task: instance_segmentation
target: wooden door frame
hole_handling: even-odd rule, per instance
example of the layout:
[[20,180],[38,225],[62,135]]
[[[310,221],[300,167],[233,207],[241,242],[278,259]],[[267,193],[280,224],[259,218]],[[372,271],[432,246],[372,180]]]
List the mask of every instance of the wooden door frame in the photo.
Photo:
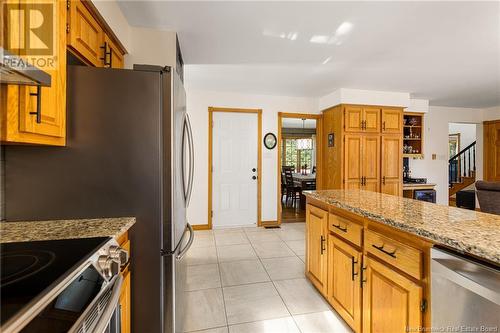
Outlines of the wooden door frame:
[[212,194],[212,188],[213,182],[212,177],[213,145],[213,128],[212,124],[213,120],[213,113],[218,112],[245,113],[257,114],[258,118],[257,149],[258,147],[257,176],[257,226],[261,226],[262,223],[261,218],[261,211],[262,203],[261,205],[262,169],[262,109],[225,108],[221,107],[208,107],[208,131],[209,135],[208,142],[208,209],[207,213],[208,219],[208,224],[195,226],[197,230],[207,230],[212,229],[212,213],[213,207]]
[[316,189],[321,189],[322,175],[321,171],[322,169],[322,160],[323,156],[322,152],[323,146],[322,119],[322,114],[289,113],[279,112],[278,115],[278,124],[277,147],[277,220],[275,225],[279,226],[282,222],[281,191],[281,152],[282,120],[285,118],[312,119],[316,119]]

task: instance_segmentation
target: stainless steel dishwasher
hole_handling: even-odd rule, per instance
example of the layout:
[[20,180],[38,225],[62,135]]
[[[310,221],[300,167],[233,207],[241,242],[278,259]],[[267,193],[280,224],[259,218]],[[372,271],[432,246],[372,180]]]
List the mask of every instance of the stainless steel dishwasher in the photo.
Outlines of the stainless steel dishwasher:
[[433,248],[431,252],[431,297],[432,301],[431,308],[432,327],[433,331],[454,332],[498,332],[500,328],[500,270],[496,269],[449,251]]

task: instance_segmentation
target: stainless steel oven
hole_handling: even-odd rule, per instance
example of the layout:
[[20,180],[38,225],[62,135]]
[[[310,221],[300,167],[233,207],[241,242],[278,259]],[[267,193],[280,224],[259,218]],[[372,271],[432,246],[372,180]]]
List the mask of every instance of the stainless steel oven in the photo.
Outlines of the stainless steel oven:
[[[124,278],[120,274],[120,267],[128,262],[128,253],[119,247],[114,239],[88,239],[86,240],[69,240],[7,244],[2,244],[2,270],[2,293],[2,314],[8,319],[2,323],[1,331],[5,333],[15,332],[88,333],[121,333],[121,317],[119,299]],[[77,251],[86,246],[89,254],[74,263]]]

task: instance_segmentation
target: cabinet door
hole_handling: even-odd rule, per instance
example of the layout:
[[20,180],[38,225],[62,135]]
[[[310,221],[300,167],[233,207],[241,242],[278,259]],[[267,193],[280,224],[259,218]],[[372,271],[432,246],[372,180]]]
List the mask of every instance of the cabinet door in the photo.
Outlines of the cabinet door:
[[[57,14],[55,18],[56,34],[53,41],[53,45],[57,59],[53,62],[53,66],[47,66],[40,68],[51,75],[51,87],[40,87],[40,96],[35,96],[38,87],[26,86],[2,85],[1,98],[2,122],[6,123],[2,135],[2,140],[6,142],[60,145],[65,145],[66,125],[66,6],[63,1],[55,1]],[[37,110],[40,114],[40,120],[37,122]],[[41,103],[38,108],[38,98]],[[48,33],[52,34],[51,29]]]
[[361,260],[361,253],[349,244],[332,235],[328,235],[328,277],[327,298],[330,303],[356,333],[361,331],[361,290],[359,276],[359,272]]
[[362,132],[363,111],[362,107],[354,106],[346,106],[344,109],[344,131],[347,132]]
[[362,175],[364,178],[364,183],[360,189],[377,192],[380,190],[380,135],[376,134],[374,135],[364,135],[362,138],[362,148],[361,152],[362,166]]
[[362,162],[361,158],[362,150],[362,135],[352,134],[354,135],[345,135],[344,140],[344,189],[360,189],[361,178],[362,174]]
[[392,269],[373,259],[365,257],[364,270],[362,277],[365,282],[363,286],[363,333],[383,333],[387,332],[396,333],[404,333],[410,331],[418,332],[422,325],[422,314],[421,310],[422,294],[422,288],[412,281],[396,272]]
[[[493,122],[485,122],[484,125],[484,179],[487,181],[500,181],[500,121],[495,121]],[[479,156],[476,156],[476,160],[480,158]]]
[[130,323],[131,317],[131,281],[130,272],[127,267],[123,272],[123,283],[121,291],[119,300],[119,304],[121,309],[121,333],[131,333],[131,327]]
[[380,108],[374,108],[364,107],[363,110],[364,132],[380,133],[380,122],[381,113]]
[[326,238],[328,226],[328,212],[313,206],[307,204],[306,211],[307,239],[306,249],[307,253],[306,254],[307,258],[306,265],[307,274],[312,283],[324,294],[326,291],[326,281],[327,273],[326,269],[327,265],[327,240]]
[[381,152],[381,160],[382,158],[381,166],[382,170],[381,187],[381,191],[382,193],[400,196],[402,195],[402,139],[401,135],[382,135]]
[[401,109],[397,109],[384,108],[382,111],[382,133],[387,133],[402,134],[403,114]]
[[107,67],[116,68],[123,68],[124,66],[124,57],[119,48],[107,34],[104,34],[104,41],[109,53],[109,55],[107,55],[107,60],[111,65]]
[[82,2],[78,0],[71,0],[69,14],[69,36],[68,45],[78,53],[91,64],[98,67],[102,67],[103,63],[104,49],[102,48],[103,44],[103,31],[99,24]]

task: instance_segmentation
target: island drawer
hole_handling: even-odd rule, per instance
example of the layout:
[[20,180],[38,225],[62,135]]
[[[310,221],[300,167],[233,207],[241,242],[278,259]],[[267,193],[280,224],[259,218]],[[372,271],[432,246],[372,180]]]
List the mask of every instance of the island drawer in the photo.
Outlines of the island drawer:
[[340,237],[356,245],[361,247],[362,243],[362,232],[363,226],[362,226],[343,217],[330,213],[328,226],[330,231]]
[[366,230],[365,235],[365,247],[366,251],[388,263],[396,267],[402,271],[417,279],[422,279],[422,260],[423,252],[417,249],[393,239],[382,235],[370,230]]

